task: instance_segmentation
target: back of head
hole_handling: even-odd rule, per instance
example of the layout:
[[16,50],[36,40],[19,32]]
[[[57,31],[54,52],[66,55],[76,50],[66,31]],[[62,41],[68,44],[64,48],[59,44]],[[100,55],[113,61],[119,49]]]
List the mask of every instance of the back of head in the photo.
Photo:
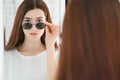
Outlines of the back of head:
[[119,60],[120,54],[120,5],[118,0],[70,0],[69,4],[66,11],[63,27],[62,40],[62,45],[60,57],[60,63],[58,75],[58,79],[56,80],[119,80],[120,78],[119,76],[120,72],[120,58]]

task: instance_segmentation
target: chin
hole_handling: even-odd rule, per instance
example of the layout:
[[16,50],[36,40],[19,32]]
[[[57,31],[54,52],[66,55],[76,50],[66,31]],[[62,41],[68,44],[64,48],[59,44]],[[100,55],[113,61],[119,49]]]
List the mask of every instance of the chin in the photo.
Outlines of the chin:
[[40,40],[40,37],[37,37],[33,36],[35,37],[30,37],[31,40]]

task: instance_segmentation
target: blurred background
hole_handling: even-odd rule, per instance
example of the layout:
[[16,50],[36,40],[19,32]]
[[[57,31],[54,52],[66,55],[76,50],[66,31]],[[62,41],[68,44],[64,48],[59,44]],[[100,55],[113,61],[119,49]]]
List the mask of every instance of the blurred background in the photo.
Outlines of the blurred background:
[[2,0],[0,0],[0,80],[3,80],[3,58],[4,48],[3,44],[4,46],[4,41],[3,34],[4,36],[3,31],[4,31],[3,28],[3,12],[2,14],[3,6],[2,8],[3,5]]

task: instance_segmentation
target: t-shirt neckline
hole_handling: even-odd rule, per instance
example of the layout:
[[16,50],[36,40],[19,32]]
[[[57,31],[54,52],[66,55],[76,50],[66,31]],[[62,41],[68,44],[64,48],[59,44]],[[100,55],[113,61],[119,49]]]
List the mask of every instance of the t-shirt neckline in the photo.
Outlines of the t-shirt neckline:
[[29,56],[27,56],[22,54],[15,48],[16,53],[21,57],[27,59],[31,59],[36,58],[45,54],[47,50],[45,50],[35,55]]

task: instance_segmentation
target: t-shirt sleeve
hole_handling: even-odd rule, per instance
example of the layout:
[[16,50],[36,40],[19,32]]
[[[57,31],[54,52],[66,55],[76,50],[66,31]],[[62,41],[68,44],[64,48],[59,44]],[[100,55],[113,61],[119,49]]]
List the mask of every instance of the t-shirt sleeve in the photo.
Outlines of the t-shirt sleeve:
[[55,57],[57,61],[59,61],[60,51],[61,50],[56,50],[55,53]]

